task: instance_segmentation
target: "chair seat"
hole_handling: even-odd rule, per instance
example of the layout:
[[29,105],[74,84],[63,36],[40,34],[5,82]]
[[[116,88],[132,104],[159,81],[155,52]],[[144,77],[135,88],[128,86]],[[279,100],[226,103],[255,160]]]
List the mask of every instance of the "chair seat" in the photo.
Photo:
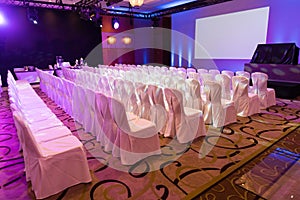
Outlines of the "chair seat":
[[131,112],[126,112],[126,114],[128,121],[134,120],[139,118],[137,115]]
[[131,121],[129,121],[129,125],[132,132],[137,132],[141,130],[150,129],[155,129],[156,127],[154,123],[148,120],[141,118],[136,119]]
[[59,119],[55,118],[53,119],[49,119],[33,123],[34,124],[29,124],[30,130],[31,128],[32,132],[36,132],[47,129],[54,127],[63,126],[63,124]]
[[65,126],[62,126],[58,127],[52,127],[48,129],[41,130],[34,133],[33,132],[34,137],[37,142],[37,143],[48,142],[52,140],[59,139],[63,138],[61,137],[71,136],[72,134],[72,132]]
[[71,136],[64,137],[46,142],[44,143],[40,143],[39,146],[40,153],[42,157],[47,157],[60,154],[66,152],[70,151],[70,150],[78,148],[82,148],[82,144],[78,139],[77,137],[71,135]]

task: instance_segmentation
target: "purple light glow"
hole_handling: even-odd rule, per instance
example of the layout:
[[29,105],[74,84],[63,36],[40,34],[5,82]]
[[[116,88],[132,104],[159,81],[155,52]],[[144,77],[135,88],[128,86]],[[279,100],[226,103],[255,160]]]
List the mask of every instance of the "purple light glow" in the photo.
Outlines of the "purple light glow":
[[2,25],[6,24],[6,22],[4,16],[3,17],[2,13],[0,13],[0,25]]

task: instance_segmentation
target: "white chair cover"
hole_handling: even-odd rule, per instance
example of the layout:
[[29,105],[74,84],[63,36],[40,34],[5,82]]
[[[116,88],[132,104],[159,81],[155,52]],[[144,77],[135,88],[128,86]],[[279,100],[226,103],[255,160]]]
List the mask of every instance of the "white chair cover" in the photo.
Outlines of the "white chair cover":
[[229,70],[224,70],[220,73],[227,75],[230,79],[231,80],[234,75],[234,72]]
[[235,76],[232,78],[233,92],[233,99],[237,113],[238,116],[246,117],[260,112],[260,102],[258,97],[257,94],[248,93],[248,82],[249,82],[248,78],[247,78],[243,76]]
[[186,107],[188,107],[199,110],[203,110],[203,101],[201,95],[201,87],[199,81],[194,79],[187,79],[186,81],[187,85],[187,89],[188,93],[187,98],[187,102]]
[[252,84],[253,84],[252,91],[256,94],[257,94],[260,100],[260,108],[263,109],[264,109],[271,106],[276,104],[275,90],[270,88],[268,90],[267,85],[268,75],[264,73],[260,72],[256,72],[251,74]]
[[220,72],[218,69],[210,69],[208,73],[211,74],[212,74],[212,75],[214,79],[216,75],[221,73]]
[[212,120],[212,124],[215,127],[221,127],[226,125],[232,123],[236,122],[236,112],[233,101],[227,100],[221,98],[221,86],[219,83],[215,82],[207,82],[205,86],[205,89],[207,93],[207,99],[206,103],[204,107],[204,110],[207,115],[212,115],[206,118]]
[[251,76],[249,72],[245,71],[236,71],[235,74],[237,76],[243,76],[249,79],[249,81]]
[[193,141],[196,138],[206,135],[206,131],[202,111],[186,107],[183,106],[183,98],[181,93],[179,90],[173,89],[165,88],[165,94],[169,109],[169,117],[168,115],[169,120],[164,134],[165,137],[175,137],[176,135],[177,140],[181,143],[185,143]]
[[155,123],[141,118],[134,120],[128,121],[125,109],[123,104],[119,101],[113,98],[110,98],[111,102],[110,111],[112,116],[118,127],[117,140],[115,144],[114,149],[118,147],[120,154],[121,163],[125,165],[131,165],[149,156],[161,154],[160,144],[159,140],[158,131],[163,127],[157,127]]
[[197,72],[200,74],[204,73],[208,73],[208,70],[206,69],[201,68],[197,69]]
[[68,136],[49,141],[47,142],[37,143],[30,129],[25,122],[21,120],[15,112],[14,117],[18,124],[17,126],[22,127],[24,140],[23,150],[25,159],[25,164],[26,176],[30,179],[34,193],[37,199],[40,199],[48,197],[64,190],[69,187],[82,183],[86,183],[91,182],[91,178],[85,154],[82,143],[74,136]]
[[217,83],[219,83],[221,86],[222,90],[221,94],[222,92],[222,99],[231,100],[232,93],[231,92],[231,80],[227,75],[223,74],[217,74],[215,78]]

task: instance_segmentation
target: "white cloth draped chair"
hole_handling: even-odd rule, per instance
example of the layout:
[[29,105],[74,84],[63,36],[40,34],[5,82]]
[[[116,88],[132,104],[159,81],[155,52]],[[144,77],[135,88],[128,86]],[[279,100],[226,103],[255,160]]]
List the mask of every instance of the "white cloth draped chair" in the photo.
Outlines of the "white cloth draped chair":
[[81,124],[83,124],[85,116],[84,117],[86,102],[86,96],[84,87],[83,87],[80,85],[75,85],[75,87],[73,89],[73,103],[72,108],[73,118]]
[[234,72],[229,70],[223,70],[222,69],[221,74],[224,74],[227,75],[231,80],[234,75]]
[[83,122],[83,126],[86,132],[89,132],[93,134],[91,135],[96,135],[96,131],[99,127],[97,125],[95,117],[95,112],[96,106],[95,101],[95,91],[91,89],[87,88],[85,88],[85,92],[86,98],[84,113],[82,113],[84,116]]
[[201,95],[201,86],[198,80],[192,79],[188,79],[186,80],[187,88],[187,93],[190,95],[187,95],[187,100],[186,107],[188,107],[199,110],[203,110],[203,101]]
[[187,87],[187,85],[186,80],[181,79],[177,81],[176,85],[176,89],[180,91],[182,93],[183,103],[182,101],[183,105],[183,106],[187,106],[187,97],[188,99],[190,94]]
[[221,73],[220,72],[218,69],[209,69],[208,73],[211,74],[212,74],[212,75],[214,79],[216,75]]
[[165,88],[165,94],[169,109],[169,114],[168,119],[169,117],[164,135],[166,137],[175,137],[176,135],[177,140],[181,143],[188,143],[201,136],[206,136],[206,130],[202,113],[202,111],[186,107],[183,106],[183,97],[180,91],[175,89]]
[[273,105],[277,105],[276,104],[275,90],[271,88],[267,88],[267,84],[268,76],[266,73],[258,72],[256,72],[251,74],[252,84],[253,85],[252,90],[253,93],[257,94],[260,100],[260,108],[263,109],[264,109]]
[[243,76],[235,76],[232,78],[233,94],[233,99],[237,113],[238,116],[246,117],[260,112],[260,102],[257,94],[249,93],[248,91],[248,87],[249,79]]
[[73,98],[73,93],[75,85],[74,82],[72,82],[68,80],[63,80],[64,85],[66,94],[65,107],[65,111],[71,116],[73,116],[72,110],[73,100],[74,96]]
[[160,143],[158,133],[162,127],[158,125],[159,120],[165,121],[161,119],[163,113],[159,111],[153,115],[156,115],[151,117],[152,121],[147,120],[142,118],[138,118],[134,120],[128,120],[125,109],[123,103],[118,100],[113,98],[109,98],[111,102],[110,109],[111,115],[113,119],[116,123],[118,127],[117,134],[117,138],[114,147],[119,152],[121,163],[124,165],[131,165],[147,157],[161,154]]
[[116,143],[117,133],[117,126],[112,117],[109,109],[110,105],[109,97],[101,93],[96,93],[95,98],[96,96],[96,108],[95,112],[97,123],[99,124],[99,128],[96,133],[96,140],[100,142],[101,146],[104,147],[105,152],[110,152],[114,153],[112,154],[119,157],[119,152],[112,152]]
[[230,79],[230,88],[232,91],[232,77],[234,76],[234,72],[229,70],[224,70],[220,73],[223,74],[227,75]]
[[221,86],[222,90],[221,93],[222,99],[231,100],[232,96],[231,89],[231,85],[232,81],[231,80],[227,75],[223,74],[217,74],[215,78],[217,83],[218,82]]
[[86,183],[91,182],[91,178],[85,154],[82,143],[74,136],[71,135],[44,142],[38,143],[35,138],[31,130],[25,121],[22,120],[18,114],[15,111],[13,114],[14,118],[17,123],[17,127],[21,128],[24,139],[23,149],[26,168],[26,175],[31,182],[33,190],[37,199],[40,199],[48,197],[64,190],[69,187],[82,183]]
[[249,79],[250,81],[251,76],[249,72],[245,71],[236,71],[235,74],[237,76],[243,76]]
[[205,90],[207,97],[206,102],[204,106],[204,112],[206,116],[204,118],[207,120],[206,123],[211,124],[215,127],[222,127],[231,123],[237,122],[236,121],[236,115],[237,115],[233,101],[224,99],[221,98],[221,91],[222,89],[220,84],[216,82],[207,82],[205,86]]
[[200,80],[200,74],[196,72],[191,71],[187,73],[188,78],[191,79]]
[[196,70],[198,71],[197,72],[200,74],[204,73],[208,73],[208,69],[200,68]]
[[196,72],[198,71],[194,68],[187,68],[186,70],[187,74],[190,72],[198,73]]

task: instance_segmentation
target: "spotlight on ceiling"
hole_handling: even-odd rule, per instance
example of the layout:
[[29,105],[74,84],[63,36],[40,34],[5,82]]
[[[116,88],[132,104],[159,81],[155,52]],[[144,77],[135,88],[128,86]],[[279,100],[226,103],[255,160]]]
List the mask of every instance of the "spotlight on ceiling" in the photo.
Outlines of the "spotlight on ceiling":
[[116,17],[113,17],[112,20],[112,25],[113,29],[117,30],[119,27],[120,26],[119,21]]
[[34,24],[38,24],[38,13],[36,9],[34,8],[28,7],[27,10],[27,16],[29,20],[30,21]]

